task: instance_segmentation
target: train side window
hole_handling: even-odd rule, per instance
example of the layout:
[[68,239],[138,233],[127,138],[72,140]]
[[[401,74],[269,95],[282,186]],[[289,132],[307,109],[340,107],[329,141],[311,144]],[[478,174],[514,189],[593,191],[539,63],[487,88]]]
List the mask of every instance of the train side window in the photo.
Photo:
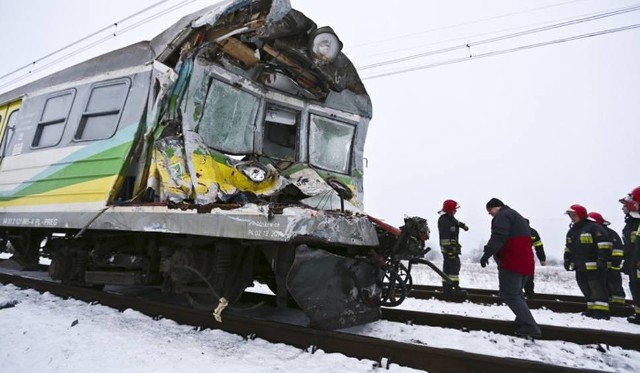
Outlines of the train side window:
[[118,125],[127,96],[130,84],[128,80],[115,81],[117,82],[102,83],[93,87],[91,91],[77,131],[74,138],[76,140],[92,140],[108,138],[114,134]]
[[290,161],[296,160],[296,151],[298,140],[298,134],[300,113],[271,104],[266,107],[264,125],[263,150],[264,155],[278,159]]
[[327,170],[347,174],[349,170],[352,149],[355,131],[355,126],[328,118],[312,114],[310,118],[309,137],[309,160],[312,165]]
[[[17,114],[19,111],[19,109],[16,109],[9,114],[6,125],[5,129],[4,134],[0,134],[3,135],[2,141],[0,144],[0,159],[6,155],[6,147],[10,142],[13,136],[15,129],[15,123],[17,119]],[[3,120],[0,116],[0,122]]]
[[60,142],[69,114],[75,95],[75,90],[66,91],[47,98],[38,124],[32,144],[32,148],[39,148],[55,146]]

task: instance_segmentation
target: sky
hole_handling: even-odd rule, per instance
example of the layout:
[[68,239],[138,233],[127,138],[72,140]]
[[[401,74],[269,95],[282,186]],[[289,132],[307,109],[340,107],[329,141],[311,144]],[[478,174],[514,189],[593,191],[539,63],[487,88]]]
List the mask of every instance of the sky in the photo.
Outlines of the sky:
[[[563,214],[570,204],[581,203],[590,211],[599,211],[620,233],[624,218],[617,201],[640,183],[637,172],[637,129],[639,124],[640,78],[640,28],[486,57],[482,55],[633,25],[640,24],[640,10],[491,43],[478,42],[640,4],[639,0],[533,0],[439,1],[409,0],[397,3],[365,0],[339,1],[335,0],[315,1],[291,0],[293,6],[322,26],[331,25],[345,45],[343,51],[358,67],[374,106],[365,152],[365,211],[398,226],[405,215],[426,217],[433,231],[437,230],[437,212],[445,199],[455,199],[462,207],[456,216],[472,228],[461,234],[464,261],[478,260],[468,253],[477,252],[489,238],[490,219],[484,207],[489,198],[496,197],[528,217],[541,236],[549,258],[561,259],[570,218]],[[3,4],[0,28],[0,45],[7,46],[0,60],[0,77],[145,8],[160,0],[112,1],[55,0],[45,1],[28,0]],[[51,72],[109,50],[150,38],[182,16],[215,2],[201,0],[167,0],[145,15],[173,6],[180,8],[137,28],[125,31],[142,18],[122,22],[82,44],[87,45],[106,36],[108,40],[43,71],[27,74],[31,77]],[[469,44],[454,51],[392,64],[388,61]],[[4,91],[15,75],[0,80],[0,91]],[[33,72],[47,65],[50,59],[29,66]],[[437,232],[429,244],[437,248]],[[375,69],[367,66],[379,63],[388,63]],[[398,74],[401,69],[418,69]]]
[[[329,353],[319,350],[312,354],[285,344],[273,344],[259,338],[253,340],[216,330],[207,329],[201,330],[166,319],[155,320],[131,309],[121,312],[104,306],[71,299],[65,300],[48,293],[41,294],[31,290],[21,290],[11,285],[0,285],[0,362],[3,373],[60,372],[85,372],[88,368],[92,373],[130,372],[141,373],[233,371],[239,373],[296,371],[301,372],[375,372],[373,361],[350,358],[338,353]],[[341,331],[345,332],[408,343],[424,344],[432,347],[458,349],[488,355],[522,358],[551,364],[603,371],[640,372],[640,352],[612,346],[599,352],[596,345],[580,345],[559,341],[538,340],[533,342],[507,335],[480,331],[463,332],[458,330],[385,321],[379,321]],[[467,303],[448,303],[444,301],[409,299],[399,307],[419,311],[462,315],[500,320],[513,320],[513,313],[505,306],[490,306]],[[541,309],[531,311],[538,324],[611,330],[630,333],[640,333],[640,326],[627,323],[624,318],[615,317],[610,320],[589,320],[579,314],[561,314]],[[540,292],[578,295],[579,291],[571,273],[566,273],[560,265],[542,269],[537,278],[536,289]],[[477,264],[469,264],[462,269],[461,283],[496,290],[497,276],[495,264],[483,269]],[[430,269],[417,267],[413,277],[418,283],[435,284],[440,281]],[[418,371],[392,363],[388,372],[402,373]],[[268,292],[267,287],[255,287],[253,291]]]

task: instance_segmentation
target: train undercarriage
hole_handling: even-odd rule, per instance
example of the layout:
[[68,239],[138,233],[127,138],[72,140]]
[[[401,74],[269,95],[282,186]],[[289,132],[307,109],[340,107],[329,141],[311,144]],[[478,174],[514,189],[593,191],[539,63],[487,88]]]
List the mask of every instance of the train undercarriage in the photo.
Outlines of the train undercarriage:
[[307,237],[288,242],[278,242],[214,238],[202,236],[148,232],[119,232],[95,230],[65,232],[36,229],[15,229],[6,232],[5,242],[11,241],[12,260],[25,270],[37,269],[40,257],[51,259],[48,271],[51,278],[69,285],[101,288],[105,285],[144,285],[160,287],[162,291],[182,294],[195,309],[215,312],[213,316],[220,320],[225,307],[233,308],[248,287],[252,287],[255,281],[267,285],[276,296],[276,303],[279,308],[286,308],[295,303],[310,319],[310,325],[322,329],[338,329],[377,320],[380,306],[395,306],[403,301],[411,284],[410,271],[399,261],[422,256],[425,252],[423,239],[428,231],[425,220],[410,217],[400,233],[377,228],[382,243],[377,247],[337,247]]

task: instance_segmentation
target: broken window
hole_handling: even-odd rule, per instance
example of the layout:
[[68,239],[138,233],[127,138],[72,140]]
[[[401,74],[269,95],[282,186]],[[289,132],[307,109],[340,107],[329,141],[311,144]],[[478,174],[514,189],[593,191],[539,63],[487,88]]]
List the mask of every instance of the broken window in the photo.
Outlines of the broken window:
[[35,148],[55,146],[60,142],[75,94],[75,90],[71,90],[56,95],[47,99],[45,103],[41,117],[36,130],[32,145]]
[[75,140],[91,140],[109,138],[115,133],[127,95],[129,87],[129,80],[114,82],[98,85],[92,88],[87,104],[75,136]]
[[309,135],[309,161],[311,165],[327,170],[347,174],[349,170],[351,151],[355,130],[355,126],[332,119],[311,114],[310,118]]
[[287,109],[269,103],[265,111],[263,149],[263,154],[270,157],[282,160],[292,161],[296,161],[296,156],[299,122],[300,117],[299,112]]
[[253,153],[255,121],[259,105],[259,98],[249,93],[213,79],[207,97],[203,114],[198,126],[197,131],[209,147],[226,153],[237,154]]

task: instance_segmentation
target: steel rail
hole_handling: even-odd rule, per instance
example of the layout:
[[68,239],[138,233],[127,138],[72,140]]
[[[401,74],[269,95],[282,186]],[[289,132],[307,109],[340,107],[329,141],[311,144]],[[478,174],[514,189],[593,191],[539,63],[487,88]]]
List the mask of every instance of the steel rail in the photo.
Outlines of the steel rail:
[[49,292],[60,297],[69,297],[88,302],[95,302],[121,310],[131,308],[154,318],[165,317],[180,323],[205,328],[218,329],[249,338],[259,337],[274,343],[283,343],[303,349],[312,353],[319,349],[329,352],[338,352],[354,358],[373,360],[376,366],[388,366],[392,364],[426,370],[433,373],[444,372],[568,372],[585,372],[586,370],[512,358],[498,357],[464,352],[459,350],[436,348],[420,345],[383,340],[335,331],[326,331],[271,321],[259,320],[233,315],[223,315],[223,323],[216,322],[211,314],[179,306],[85,288],[66,286],[56,282],[45,281],[0,273],[0,283],[31,288],[41,292]]
[[[456,295],[453,296],[444,294],[441,287],[420,285],[413,285],[408,297],[419,299],[435,299],[454,302],[461,302],[467,300],[474,303],[485,304],[503,304],[496,290],[481,289],[465,288],[467,292],[466,296]],[[578,313],[586,310],[586,303],[583,297],[574,296],[536,293],[533,297],[527,299],[527,303],[531,309],[536,309],[545,308],[555,312],[566,313]],[[633,307],[628,303],[624,305],[610,305],[610,312],[611,316],[622,317],[632,316],[633,312]]]

